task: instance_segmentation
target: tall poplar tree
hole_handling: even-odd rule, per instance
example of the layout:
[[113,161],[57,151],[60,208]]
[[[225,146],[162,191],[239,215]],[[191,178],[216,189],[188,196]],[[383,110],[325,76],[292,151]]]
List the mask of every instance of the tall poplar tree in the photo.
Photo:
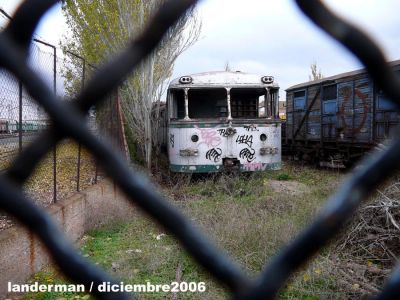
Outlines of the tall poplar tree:
[[[157,124],[159,116],[159,104],[161,96],[166,88],[166,84],[172,73],[174,63],[179,55],[197,41],[202,25],[193,9],[185,14],[168,32],[156,50],[141,63],[135,71],[125,82],[120,90],[121,101],[126,124],[125,129],[131,137],[148,169],[152,166],[152,148],[157,144],[158,126],[152,126],[152,114]],[[70,34],[63,43],[63,48],[76,53],[83,57],[92,64],[99,64],[106,59],[124,48],[128,42],[137,36],[164,0],[66,0],[63,5],[63,11],[70,29]],[[69,71],[70,75],[79,68],[77,60],[73,60]],[[71,80],[70,90],[72,91],[74,82]]]
[[314,62],[310,64],[311,75],[309,75],[309,81],[312,81],[322,79],[324,77],[321,71],[321,69],[318,70],[317,64],[318,63]]

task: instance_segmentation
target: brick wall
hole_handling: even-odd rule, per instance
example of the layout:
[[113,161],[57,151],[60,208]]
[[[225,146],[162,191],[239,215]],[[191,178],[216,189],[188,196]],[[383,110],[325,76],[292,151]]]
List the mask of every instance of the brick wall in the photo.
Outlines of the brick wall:
[[[109,223],[115,220],[126,220],[134,216],[134,208],[127,202],[125,198],[112,182],[107,181],[103,181],[98,184],[48,207],[47,210],[72,242],[77,241],[87,231],[95,228],[103,224]],[[25,282],[31,275],[50,263],[51,261],[46,251],[36,236],[22,226],[16,225],[0,232],[0,299],[4,299],[7,292],[7,283],[11,282],[16,284]]]

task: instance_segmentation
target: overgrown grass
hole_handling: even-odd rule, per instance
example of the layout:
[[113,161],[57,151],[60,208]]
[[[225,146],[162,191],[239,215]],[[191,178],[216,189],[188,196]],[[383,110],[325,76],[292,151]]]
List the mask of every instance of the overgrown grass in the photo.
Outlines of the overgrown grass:
[[[163,186],[161,191],[213,240],[216,244],[241,265],[250,276],[254,276],[261,271],[266,262],[294,237],[307,225],[336,187],[343,175],[330,171],[318,170],[293,164],[286,164],[281,171],[232,176],[218,175],[194,180],[187,176],[179,176],[177,180]],[[81,252],[103,268],[126,283],[144,284],[147,280],[154,284],[163,284],[178,280],[185,281],[206,282],[207,290],[203,293],[180,293],[177,299],[225,299],[228,295],[223,288],[189,257],[174,237],[143,215],[138,213],[129,223],[117,223],[91,232],[84,236]],[[280,299],[333,299],[345,297],[337,287],[334,280],[325,269],[330,268],[325,258],[330,251],[326,248],[311,264],[298,271],[280,294]],[[173,295],[164,293],[141,294],[139,299],[171,299]],[[31,294],[25,299],[57,299],[60,295],[56,295],[52,298],[42,298],[37,294]],[[73,299],[72,295],[61,295],[65,299]],[[53,275],[58,280],[59,276],[52,270]],[[280,179],[284,173],[285,180]]]
[[[70,140],[66,140],[57,145],[56,158],[56,186],[57,200],[63,199],[76,192],[77,188],[78,145],[78,144]],[[26,182],[23,187],[24,191],[38,206],[45,207],[53,203],[54,187],[54,171],[53,150],[38,163],[33,172]],[[94,183],[96,165],[92,155],[83,147],[81,149],[80,176],[80,189],[83,190]],[[13,220],[0,212],[0,231],[13,226]],[[12,157],[6,156],[2,161],[0,158],[0,169],[5,168],[10,166],[12,162]],[[4,147],[0,148],[0,150],[4,150]],[[15,150],[16,155],[19,150]]]

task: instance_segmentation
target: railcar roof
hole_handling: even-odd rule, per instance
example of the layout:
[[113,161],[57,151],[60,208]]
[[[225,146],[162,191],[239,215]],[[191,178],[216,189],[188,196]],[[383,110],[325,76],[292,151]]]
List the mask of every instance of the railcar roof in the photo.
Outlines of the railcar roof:
[[190,76],[193,82],[184,84],[180,83],[179,80],[182,76],[173,80],[170,84],[170,88],[183,87],[200,87],[211,86],[234,87],[246,85],[252,85],[256,87],[278,87],[278,84],[274,81],[273,83],[269,84],[262,83],[261,78],[264,76],[271,76],[268,74],[262,75],[246,73],[239,71],[232,72],[230,71],[216,71],[212,72],[208,72],[193,74],[189,74],[184,76]]
[[[362,74],[366,72],[365,68],[361,69],[360,69],[353,71],[342,73],[332,76],[323,78],[318,80],[310,81],[291,86],[284,91],[289,91],[309,86],[315,85],[326,82],[332,81],[343,78],[350,77]],[[389,62],[389,65],[393,67],[396,66],[400,65],[400,60],[397,60]]]

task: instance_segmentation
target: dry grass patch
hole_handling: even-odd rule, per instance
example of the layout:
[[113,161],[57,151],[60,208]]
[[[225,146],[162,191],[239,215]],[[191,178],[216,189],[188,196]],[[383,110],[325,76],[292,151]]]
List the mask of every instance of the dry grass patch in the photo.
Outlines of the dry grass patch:
[[[57,199],[59,200],[67,197],[76,191],[77,183],[77,172],[78,150],[78,145],[74,142],[67,140],[57,145],[57,158],[56,162],[57,170]],[[44,207],[50,205],[53,201],[53,186],[54,188],[53,169],[54,165],[53,158],[53,152],[49,152],[39,163],[32,174],[24,185],[24,192],[38,205]],[[95,162],[92,156],[86,149],[81,148],[80,188],[84,189],[94,183],[95,171]],[[13,221],[5,214],[0,212],[0,230],[13,226]]]

